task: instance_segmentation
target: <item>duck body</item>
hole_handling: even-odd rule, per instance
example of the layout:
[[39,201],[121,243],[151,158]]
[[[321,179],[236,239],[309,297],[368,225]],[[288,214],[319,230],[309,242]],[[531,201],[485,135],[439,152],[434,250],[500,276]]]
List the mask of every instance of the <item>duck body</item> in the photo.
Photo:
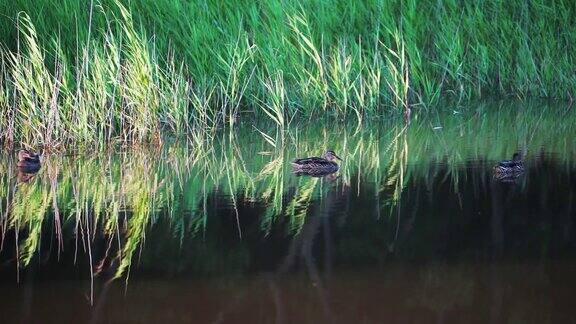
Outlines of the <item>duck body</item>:
[[512,160],[508,160],[500,161],[493,169],[495,173],[504,174],[518,173],[522,173],[524,171],[524,167],[522,159],[519,153],[515,153],[513,156]]
[[[38,171],[40,168],[41,163],[40,162],[40,155],[35,153],[30,152],[26,150],[20,150],[18,153],[18,157],[17,166],[18,168],[23,169],[29,170],[33,172]],[[31,172],[26,172],[29,173]]]
[[333,151],[329,150],[320,157],[312,157],[297,159],[292,162],[293,169],[296,174],[299,175],[324,176],[335,172],[339,170],[339,167],[335,160],[341,160]]

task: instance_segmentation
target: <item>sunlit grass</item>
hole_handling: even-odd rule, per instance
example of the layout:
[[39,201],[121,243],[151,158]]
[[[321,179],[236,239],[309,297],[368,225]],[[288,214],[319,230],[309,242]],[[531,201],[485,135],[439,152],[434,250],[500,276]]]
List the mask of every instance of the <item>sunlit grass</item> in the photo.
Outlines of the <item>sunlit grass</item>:
[[[203,2],[102,0],[85,2],[37,0],[0,3],[0,40],[3,44],[0,57],[0,105],[5,113],[0,114],[0,141],[8,145],[18,144],[59,148],[90,145],[160,143],[163,135],[170,134],[212,137],[217,128],[237,126],[240,119],[254,120],[251,115],[267,117],[284,130],[292,120],[309,120],[322,116],[352,117],[358,122],[393,112],[436,110],[445,96],[460,102],[480,97],[501,96],[572,99],[576,81],[573,71],[575,34],[572,19],[575,9],[570,1],[561,0],[552,2],[539,0],[498,2],[474,1],[462,3],[451,1],[374,1],[369,3],[342,1],[300,1],[292,2],[247,0],[240,3]],[[266,132],[272,144],[283,138],[280,130],[277,135]]]

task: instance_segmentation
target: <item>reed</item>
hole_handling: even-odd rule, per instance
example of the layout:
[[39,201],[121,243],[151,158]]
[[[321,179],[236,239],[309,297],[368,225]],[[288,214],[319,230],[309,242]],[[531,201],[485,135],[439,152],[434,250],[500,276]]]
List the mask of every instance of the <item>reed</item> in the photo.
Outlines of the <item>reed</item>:
[[41,145],[49,148],[88,145],[101,147],[118,142],[129,144],[155,142],[164,134],[201,134],[211,137],[217,127],[236,125],[239,119],[262,115],[280,125],[288,120],[324,116],[348,117],[363,122],[369,117],[398,112],[437,110],[440,101],[447,98],[462,102],[480,98],[505,97],[540,97],[571,100],[576,83],[573,71],[576,5],[566,0],[540,0],[499,2],[479,1],[374,1],[363,3],[335,0],[328,2],[316,0],[291,2],[246,0],[238,3],[205,2],[100,0],[86,1],[23,0],[16,3],[0,3],[0,40],[2,47],[0,58],[0,140],[6,144]]

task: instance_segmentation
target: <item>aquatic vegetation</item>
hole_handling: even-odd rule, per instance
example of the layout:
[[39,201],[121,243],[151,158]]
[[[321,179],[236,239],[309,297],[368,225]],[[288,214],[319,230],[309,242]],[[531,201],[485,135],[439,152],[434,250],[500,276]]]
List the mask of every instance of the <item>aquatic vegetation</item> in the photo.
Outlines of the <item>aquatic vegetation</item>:
[[328,2],[315,0],[290,2],[249,0],[224,4],[220,1],[187,2],[164,0],[150,2],[114,0],[84,1],[24,1],[0,3],[0,41],[3,45],[0,56],[0,141],[9,146],[18,143],[56,148],[87,145],[160,143],[164,134],[189,135],[194,142],[196,136],[212,137],[217,127],[238,125],[239,118],[267,117],[278,126],[277,135],[265,131],[271,145],[281,141],[290,121],[321,116],[353,116],[357,123],[392,112],[413,112],[441,110],[441,100],[448,98],[457,102],[494,96],[537,97],[572,99],[576,81],[573,71],[575,31],[573,17],[576,10],[569,0],[546,1],[540,0],[495,2],[485,1],[375,1],[364,3],[336,0]]

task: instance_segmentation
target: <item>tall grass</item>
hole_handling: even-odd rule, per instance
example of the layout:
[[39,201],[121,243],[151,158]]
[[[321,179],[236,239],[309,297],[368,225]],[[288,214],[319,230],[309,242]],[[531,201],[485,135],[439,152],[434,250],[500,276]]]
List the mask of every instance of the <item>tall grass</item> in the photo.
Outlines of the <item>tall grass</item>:
[[355,116],[358,121],[396,111],[410,112],[436,106],[443,96],[463,100],[492,96],[537,97],[572,99],[576,82],[574,71],[576,31],[576,4],[568,0],[492,1],[428,1],[404,0],[359,2],[314,0],[290,2],[274,0],[225,3],[220,1],[186,2],[175,0],[143,1],[104,0],[84,1],[24,0],[0,3],[0,41],[2,45],[0,80],[0,140],[8,144],[20,142],[26,145],[65,146],[82,143],[101,145],[112,142],[135,143],[159,141],[160,135],[168,131],[179,134],[211,130],[223,125],[234,126],[245,111],[280,122],[280,117]]

